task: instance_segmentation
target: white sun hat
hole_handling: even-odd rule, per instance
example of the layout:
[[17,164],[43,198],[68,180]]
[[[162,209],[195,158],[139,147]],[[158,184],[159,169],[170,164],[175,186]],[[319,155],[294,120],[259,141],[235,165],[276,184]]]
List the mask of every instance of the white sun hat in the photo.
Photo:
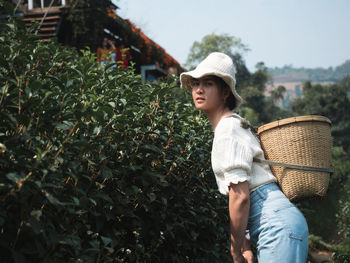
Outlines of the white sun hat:
[[191,91],[191,82],[192,78],[196,79],[201,78],[205,76],[212,75],[219,77],[225,81],[231,89],[232,92],[236,100],[236,109],[243,101],[243,100],[236,91],[235,86],[236,81],[235,78],[235,68],[232,59],[227,55],[223,53],[219,52],[213,52],[206,58],[192,71],[186,72],[181,73],[180,77],[181,87],[190,91]]

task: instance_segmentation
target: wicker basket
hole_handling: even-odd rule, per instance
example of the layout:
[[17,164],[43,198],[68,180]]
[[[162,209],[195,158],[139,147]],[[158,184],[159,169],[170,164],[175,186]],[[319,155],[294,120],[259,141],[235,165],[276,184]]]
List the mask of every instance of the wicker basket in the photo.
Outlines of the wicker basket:
[[309,171],[273,165],[271,165],[271,170],[276,177],[282,190],[289,199],[294,201],[308,197],[315,196],[324,197],[328,187],[330,177],[331,155],[331,149],[332,141],[330,129],[331,125],[331,121],[325,117],[309,115],[290,118],[277,121],[259,127],[258,132],[265,155],[266,159],[271,161],[310,167],[328,168],[320,171],[314,170]]

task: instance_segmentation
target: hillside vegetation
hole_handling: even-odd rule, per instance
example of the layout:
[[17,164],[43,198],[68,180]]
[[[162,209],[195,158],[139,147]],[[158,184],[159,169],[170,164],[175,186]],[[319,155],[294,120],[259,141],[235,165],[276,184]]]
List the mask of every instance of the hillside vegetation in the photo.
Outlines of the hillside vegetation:
[[276,68],[278,67],[268,69],[269,73],[272,75],[274,82],[302,82],[306,81],[319,82],[337,82],[350,75],[350,60],[347,60],[342,64],[334,68],[331,67],[327,69],[323,68],[295,68],[291,66],[285,66],[281,68]]

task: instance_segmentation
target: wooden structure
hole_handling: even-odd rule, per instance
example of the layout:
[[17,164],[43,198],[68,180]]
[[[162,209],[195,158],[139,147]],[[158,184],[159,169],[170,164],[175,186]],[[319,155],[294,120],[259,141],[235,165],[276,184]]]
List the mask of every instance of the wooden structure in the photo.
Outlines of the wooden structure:
[[16,9],[17,13],[23,16],[23,20],[29,28],[34,23],[38,23],[38,28],[36,32],[35,32],[39,37],[45,41],[48,41],[53,38],[56,37],[60,28],[60,24],[63,18],[61,9],[66,6],[68,0],[11,0]]
[[[128,48],[135,66],[136,72],[142,74],[142,78],[146,80],[153,80],[171,74],[180,74],[183,70],[179,63],[172,57],[161,47],[156,43],[150,39],[138,28],[129,20],[120,18],[115,11],[119,8],[111,3],[111,6],[104,15],[103,21],[104,25],[104,31],[101,35],[110,39],[114,39],[118,45],[122,45]],[[73,26],[71,21],[66,18],[66,14],[69,6],[69,0],[11,0],[18,11],[22,13],[24,22],[29,26],[35,22],[40,23],[36,33],[42,40],[49,41],[53,38],[66,45],[76,46],[79,48],[89,46],[92,51],[97,51],[96,39],[94,43],[78,43],[74,37],[72,31]],[[97,42],[101,44],[103,36]]]
[[39,22],[40,24],[39,28],[37,33],[40,38],[46,41],[47,41],[54,37],[57,37],[58,32],[60,28],[60,24],[62,21],[62,12],[59,7],[50,7],[52,8],[34,9],[33,9],[26,14],[23,20],[25,21],[28,26],[29,26],[34,22]]

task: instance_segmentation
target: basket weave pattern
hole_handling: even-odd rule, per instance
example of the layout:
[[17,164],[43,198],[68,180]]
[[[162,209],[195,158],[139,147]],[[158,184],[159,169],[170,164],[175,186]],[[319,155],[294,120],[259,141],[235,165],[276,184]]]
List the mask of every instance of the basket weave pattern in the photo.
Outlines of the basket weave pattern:
[[[275,127],[264,129],[259,128],[259,135],[266,159],[273,161],[298,165],[328,168],[331,166],[331,149],[332,141],[330,131],[330,121],[319,119],[315,121],[313,116],[304,116],[294,118],[293,122],[288,124],[288,120],[293,118],[285,119],[282,125],[276,125]],[[329,172],[309,171],[281,167],[272,165],[271,169],[277,180],[282,190],[290,200],[295,200],[313,196],[325,196],[328,187],[330,176]]]

